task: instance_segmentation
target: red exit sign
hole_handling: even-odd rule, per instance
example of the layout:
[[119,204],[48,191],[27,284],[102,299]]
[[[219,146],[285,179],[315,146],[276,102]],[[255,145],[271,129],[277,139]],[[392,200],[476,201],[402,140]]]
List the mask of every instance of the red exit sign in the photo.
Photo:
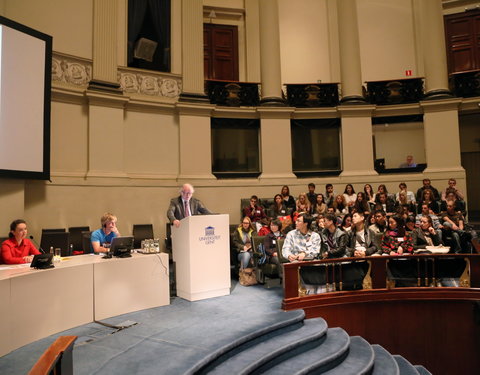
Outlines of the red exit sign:
[[406,76],[412,76],[412,70],[406,70],[405,73]]

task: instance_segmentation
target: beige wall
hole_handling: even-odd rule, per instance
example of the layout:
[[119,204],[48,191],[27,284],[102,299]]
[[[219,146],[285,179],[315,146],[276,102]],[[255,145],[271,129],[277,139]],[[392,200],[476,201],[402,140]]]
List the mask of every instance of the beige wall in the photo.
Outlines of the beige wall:
[[405,70],[412,70],[412,76],[418,76],[415,55],[415,44],[412,7],[412,2],[408,0],[362,0],[357,2],[359,32],[361,52],[362,81],[370,81],[405,78]]
[[53,49],[56,51],[84,58],[92,59],[93,16],[93,0],[55,0],[43,1],[21,0],[4,0],[4,12],[2,15],[15,21],[26,25],[49,35],[53,36]]

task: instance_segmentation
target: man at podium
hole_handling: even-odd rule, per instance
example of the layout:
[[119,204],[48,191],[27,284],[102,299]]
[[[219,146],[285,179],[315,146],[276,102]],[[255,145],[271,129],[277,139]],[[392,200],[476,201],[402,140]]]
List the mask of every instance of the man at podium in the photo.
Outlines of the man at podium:
[[201,201],[193,197],[194,189],[191,184],[184,184],[180,190],[180,196],[175,198],[171,199],[169,209],[168,207],[167,216],[171,223],[176,227],[180,227],[180,220],[186,217],[194,215],[200,215],[211,214],[211,212],[205,207]]

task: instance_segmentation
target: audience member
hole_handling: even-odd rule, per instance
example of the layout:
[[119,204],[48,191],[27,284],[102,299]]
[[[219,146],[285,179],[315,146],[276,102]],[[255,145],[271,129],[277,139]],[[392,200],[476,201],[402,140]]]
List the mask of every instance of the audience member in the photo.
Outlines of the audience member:
[[457,195],[454,191],[447,188],[446,197],[446,201],[442,200],[441,202],[440,209],[442,212],[446,211],[447,202],[449,201],[453,201],[454,205],[455,211],[461,212],[464,216],[466,215],[465,202],[462,200],[457,199]]
[[337,227],[336,217],[331,214],[327,214],[324,219],[325,227],[320,235],[322,239],[321,257],[325,259],[326,258],[340,258],[346,256],[346,250],[348,242],[348,235],[342,230]]
[[402,219],[396,216],[393,216],[388,219],[388,227],[382,238],[382,244],[381,246],[383,254],[390,255],[396,255],[411,254],[413,251],[413,244],[411,235],[406,233],[403,221]]
[[454,193],[456,197],[456,199],[464,201],[464,194],[457,188],[456,183],[456,179],[452,178],[451,177],[448,181],[448,186],[442,191],[441,198],[444,201],[448,200],[447,197],[447,192],[453,190]]
[[283,257],[291,262],[298,261],[309,260],[317,258],[320,252],[321,240],[319,234],[311,231],[311,225],[313,218],[309,215],[304,213],[300,213],[295,223],[296,229],[287,233],[282,250]]
[[373,205],[375,203],[375,199],[376,195],[373,190],[372,185],[368,184],[365,184],[364,187],[365,198],[368,202],[368,203]]
[[26,238],[28,233],[26,221],[21,219],[17,219],[10,224],[9,238],[2,243],[1,250],[1,258],[5,264],[14,264],[31,263],[34,255],[40,254],[40,251],[34,246],[30,240]]
[[375,221],[376,222],[369,227],[375,235],[375,243],[379,252],[381,249],[381,243],[383,235],[385,232],[387,228],[387,222],[386,215],[385,211],[384,211],[380,209],[375,211],[373,217]]
[[324,199],[324,195],[321,193],[317,194],[317,195],[315,204],[313,208],[313,216],[316,217],[319,215],[323,215],[326,213],[327,207],[327,206]]
[[443,228],[444,236],[451,237],[453,242],[452,251],[456,253],[462,253],[461,243],[461,239],[464,234],[464,223],[465,221],[463,215],[459,212],[455,211],[455,206],[453,201],[448,201],[446,211],[442,213]]
[[382,210],[389,216],[393,215],[395,212],[395,206],[394,202],[387,197],[387,193],[383,192],[377,194],[378,200],[377,204],[376,205],[377,209],[381,209]]
[[287,216],[289,212],[288,211],[287,207],[285,205],[283,198],[281,194],[276,194],[274,197],[274,201],[272,206],[271,207],[271,214],[272,218],[275,218]]
[[380,194],[384,193],[386,195],[387,199],[392,200],[389,194],[385,184],[380,184],[378,187],[377,192],[375,198],[375,202],[378,203],[380,202]]
[[441,240],[442,236],[442,232],[441,230],[443,226],[442,225],[439,218],[436,214],[434,214],[427,204],[422,204],[421,207],[421,212],[415,216],[415,226],[418,227],[420,226],[420,222],[422,217],[424,216],[428,216],[430,217],[432,221],[432,225],[437,232],[440,237]]
[[324,229],[325,225],[324,219],[324,215],[318,215],[312,223],[312,231],[319,233]]
[[186,217],[194,215],[200,215],[211,214],[211,212],[205,207],[201,201],[193,197],[194,189],[191,184],[184,184],[180,190],[180,196],[175,198],[171,199],[169,207],[167,211],[167,216],[171,223],[177,227],[181,226],[179,221]]
[[315,193],[315,189],[316,187],[314,183],[309,183],[308,186],[308,190],[307,197],[312,207],[314,206],[316,202],[316,198],[317,194]]
[[396,201],[400,201],[400,193],[404,192],[406,196],[406,199],[407,203],[417,204],[416,203],[416,201],[415,196],[413,192],[407,190],[407,186],[405,182],[401,182],[399,185],[399,192],[397,192],[395,197]]
[[308,199],[306,194],[304,193],[300,193],[298,199],[296,203],[296,210],[297,214],[301,212],[305,212],[306,213],[311,214],[311,211],[312,207],[309,200]]
[[238,253],[238,260],[240,264],[240,269],[248,268],[251,260],[252,252],[252,237],[255,233],[255,229],[251,220],[248,216],[245,216],[240,224],[234,232],[232,241],[234,247]]
[[120,236],[120,234],[116,226],[117,221],[117,217],[110,213],[104,213],[101,218],[101,223],[102,227],[92,232],[91,237],[91,244],[94,253],[99,253],[108,252],[111,243],[114,238]]
[[365,217],[363,212],[355,212],[352,217],[352,228],[349,234],[348,233],[347,257],[361,257],[370,256],[378,252],[374,239],[375,236],[372,230],[371,230],[365,226]]
[[405,223],[405,229],[407,233],[410,233],[414,231],[416,227],[415,222],[416,224],[416,220],[414,216],[412,215],[410,215],[406,218]]
[[337,195],[332,205],[332,206],[334,210],[334,214],[338,216],[342,216],[348,213],[348,208],[345,202],[345,200],[344,195]]
[[[272,219],[269,217],[266,218],[261,221],[262,226],[258,229],[257,233],[260,236],[265,236],[270,233],[270,224]],[[255,223],[255,224],[257,228],[259,227],[259,222]]]
[[276,264],[279,274],[280,278],[283,278],[283,268],[280,263],[277,251],[277,241],[280,239],[284,239],[285,237],[281,231],[282,224],[279,219],[273,219],[270,224],[270,233],[265,236],[264,241],[264,247],[267,258],[266,263]]
[[258,203],[258,198],[256,195],[252,195],[250,199],[250,203],[249,206],[245,207],[243,210],[243,216],[247,217],[254,223],[260,222],[261,220],[266,218],[267,217],[263,209]]
[[418,202],[422,201],[423,193],[424,190],[428,189],[432,191],[433,196],[433,200],[437,201],[441,198],[440,197],[437,189],[432,186],[431,185],[431,180],[427,178],[423,179],[423,186],[418,189],[416,195],[416,201]]
[[282,198],[283,196],[284,203],[287,208],[291,209],[291,212],[295,211],[296,207],[296,205],[294,197],[290,195],[290,191],[288,186],[286,185],[285,184],[282,188],[281,192]]
[[399,211],[400,213],[400,209],[406,208],[409,213],[416,213],[416,211],[415,204],[408,200],[407,192],[403,190],[399,192],[395,204],[398,213]]
[[420,226],[412,232],[412,236],[413,246],[415,250],[419,249],[423,249],[427,246],[438,246],[442,244],[441,239],[437,232],[433,226],[432,218],[428,215],[426,216],[422,216],[420,220]]
[[370,206],[366,198],[365,193],[361,192],[357,193],[357,198],[353,207],[354,212],[361,212],[365,214],[366,215],[367,215],[371,212]]
[[434,213],[438,213],[439,209],[438,204],[434,197],[434,195],[431,189],[424,189],[422,193],[421,200],[420,198],[418,207],[420,208],[418,211],[419,212],[421,211],[421,205],[426,204],[430,207],[428,208],[431,209]]
[[345,204],[349,209],[353,207],[357,198],[357,196],[353,187],[353,185],[349,184],[347,184],[344,191],[343,195]]
[[412,168],[417,167],[417,165],[414,161],[414,159],[412,155],[407,155],[406,160],[407,161],[401,164],[400,164],[399,168]]
[[348,232],[351,230],[352,220],[352,214],[348,213],[343,218],[341,225],[341,229],[346,232]]
[[325,189],[325,201],[327,205],[327,206],[331,206],[333,203],[337,195],[334,191],[334,189],[333,185],[329,183],[330,184],[326,184]]

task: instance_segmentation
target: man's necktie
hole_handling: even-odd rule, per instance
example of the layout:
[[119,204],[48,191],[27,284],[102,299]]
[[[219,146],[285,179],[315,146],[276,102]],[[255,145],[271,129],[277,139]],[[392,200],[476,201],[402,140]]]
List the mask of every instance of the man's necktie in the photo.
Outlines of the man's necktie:
[[190,212],[188,204],[187,200],[186,202],[185,200],[184,205],[185,217],[186,217],[190,216]]

